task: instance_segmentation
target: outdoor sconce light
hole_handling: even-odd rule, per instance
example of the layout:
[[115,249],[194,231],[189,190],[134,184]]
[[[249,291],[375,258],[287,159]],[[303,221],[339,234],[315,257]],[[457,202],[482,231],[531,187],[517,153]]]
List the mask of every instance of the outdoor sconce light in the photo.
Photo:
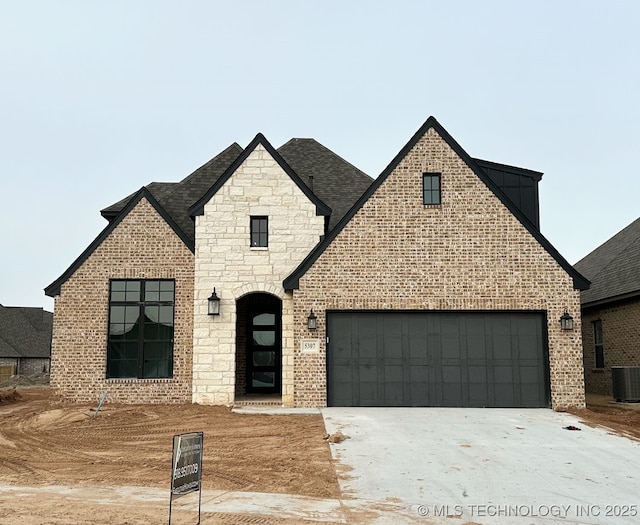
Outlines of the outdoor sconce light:
[[574,327],[573,318],[568,312],[566,309],[565,309],[563,314],[560,319],[560,324],[563,331],[573,330]]
[[314,313],[312,309],[311,308],[308,318],[308,329],[311,330],[316,330],[317,328],[317,317]]
[[215,286],[211,295],[208,299],[208,315],[212,316],[216,316],[220,314],[220,298],[217,296]]

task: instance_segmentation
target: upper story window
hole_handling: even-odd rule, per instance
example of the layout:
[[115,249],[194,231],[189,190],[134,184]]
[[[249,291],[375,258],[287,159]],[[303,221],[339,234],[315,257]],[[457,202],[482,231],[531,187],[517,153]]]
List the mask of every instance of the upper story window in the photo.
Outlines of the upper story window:
[[173,359],[175,282],[171,280],[111,280],[110,285],[108,345],[107,352],[107,378],[172,378]]
[[441,173],[423,173],[423,205],[437,205],[441,204]]
[[268,217],[264,216],[251,216],[250,221],[250,247],[268,247]]
[[593,322],[594,345],[595,357],[595,368],[604,368],[604,348],[603,343],[602,320],[597,320]]

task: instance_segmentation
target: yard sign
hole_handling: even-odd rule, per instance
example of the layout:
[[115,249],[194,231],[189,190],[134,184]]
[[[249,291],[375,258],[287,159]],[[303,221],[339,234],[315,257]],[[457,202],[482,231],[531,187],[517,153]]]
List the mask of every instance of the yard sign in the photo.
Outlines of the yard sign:
[[169,525],[171,522],[172,503],[175,498],[197,491],[199,492],[198,507],[198,520],[196,525],[200,524],[201,490],[202,456],[203,454],[203,432],[190,433],[174,435],[173,440],[172,463],[171,490],[169,514]]

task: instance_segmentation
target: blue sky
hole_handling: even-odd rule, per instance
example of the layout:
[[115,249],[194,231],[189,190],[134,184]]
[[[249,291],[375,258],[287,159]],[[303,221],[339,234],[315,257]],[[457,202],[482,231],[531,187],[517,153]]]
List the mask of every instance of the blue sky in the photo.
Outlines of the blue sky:
[[640,181],[635,154],[640,139],[638,94],[640,90],[640,2],[544,1],[277,1],[25,1],[0,1],[0,196],[0,303],[6,306],[43,306],[52,311],[53,303],[42,290],[58,277],[107,224],[98,211],[152,181],[178,181],[233,142],[244,146],[261,131],[276,148],[292,137],[313,137],[372,176],[377,176],[430,114],[435,116],[470,155],[545,172],[540,187],[541,231],[572,264],[639,216]]

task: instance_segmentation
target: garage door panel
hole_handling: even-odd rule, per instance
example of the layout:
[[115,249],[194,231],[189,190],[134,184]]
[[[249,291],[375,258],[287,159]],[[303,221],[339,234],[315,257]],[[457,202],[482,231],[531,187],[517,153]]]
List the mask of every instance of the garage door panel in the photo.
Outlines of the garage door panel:
[[474,334],[472,335],[467,335],[466,340],[466,353],[468,357],[473,358],[486,358],[486,344],[485,339],[483,335]]
[[362,383],[378,383],[378,367],[374,364],[362,364],[358,367],[359,375],[359,381]]
[[[441,356],[446,359],[449,358],[460,358],[460,339],[459,335],[444,335],[440,338],[441,344]],[[430,346],[436,349],[439,345],[437,343],[437,338],[432,335],[432,340],[434,340],[434,344]]]
[[[501,334],[495,334],[494,332],[493,337],[493,346],[492,344],[494,358],[510,358],[512,354],[513,343],[511,335]],[[514,337],[514,339],[518,339]]]
[[485,384],[488,382],[487,373],[487,366],[467,366],[467,377],[469,383],[478,383]]
[[468,384],[468,396],[471,401],[469,406],[481,407],[489,405],[489,394],[486,383],[482,383],[480,384]]
[[384,380],[385,384],[390,383],[394,383],[403,384],[403,367],[400,363],[400,365],[385,365],[384,370]]
[[353,346],[356,348],[356,352],[353,356],[359,359],[377,359],[378,355],[377,347],[378,347],[376,335],[364,334],[357,340],[357,344]]
[[494,401],[494,406],[508,408],[514,407],[518,406],[518,404],[514,390],[514,386],[511,382],[511,384],[497,384],[493,390],[495,394]]
[[511,384],[514,382],[514,371],[512,366],[494,366],[493,371],[493,381],[497,384],[502,384],[506,383]]
[[548,366],[543,335],[543,316],[538,313],[517,313],[489,312],[482,313],[436,312],[335,312],[328,314],[329,345],[327,354],[329,401],[331,405],[391,406],[549,406]]

